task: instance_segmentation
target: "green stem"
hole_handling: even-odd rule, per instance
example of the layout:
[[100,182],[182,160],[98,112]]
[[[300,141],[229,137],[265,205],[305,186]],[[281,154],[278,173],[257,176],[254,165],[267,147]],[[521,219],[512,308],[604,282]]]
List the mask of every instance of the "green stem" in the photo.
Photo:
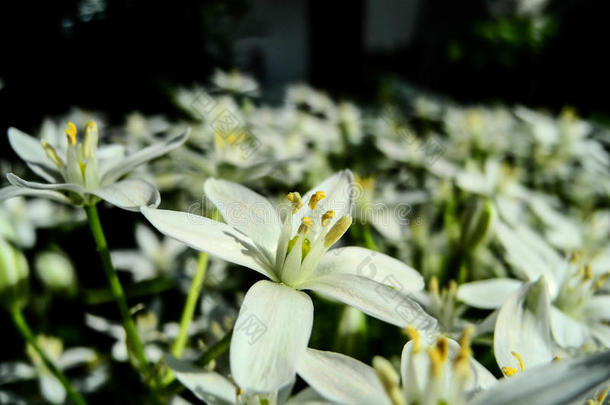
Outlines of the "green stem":
[[370,225],[368,224],[364,224],[363,229],[363,236],[365,244],[365,246],[369,249],[374,251],[378,251],[378,248],[375,242],[370,229]]
[[135,357],[138,368],[143,371],[147,369],[148,365],[143,346],[132,318],[127,304],[124,292],[112,262],[103,230],[99,217],[97,209],[95,205],[84,206],[87,215],[88,221],[102,262],[103,268],[113,296],[119,308],[120,313],[124,329],[126,333],[128,347]]
[[172,347],[172,354],[177,358],[181,357],[186,346],[188,335],[188,330],[192,320],[198,299],[204,283],[208,260],[208,255],[202,251],[199,255],[198,263],[196,273],[191,283],[182,314],[179,331],[178,335]]
[[28,344],[37,352],[44,364],[48,369],[60,382],[73,402],[78,405],[87,405],[87,403],[80,393],[76,391],[64,373],[48,358],[46,354],[39,346],[34,335],[28,325],[20,309],[13,309],[11,312],[12,319],[16,327]]
[[233,330],[232,329],[226,333],[224,337],[213,345],[200,357],[196,360],[195,365],[202,367],[206,365],[211,361],[215,359],[224,353],[230,346]]

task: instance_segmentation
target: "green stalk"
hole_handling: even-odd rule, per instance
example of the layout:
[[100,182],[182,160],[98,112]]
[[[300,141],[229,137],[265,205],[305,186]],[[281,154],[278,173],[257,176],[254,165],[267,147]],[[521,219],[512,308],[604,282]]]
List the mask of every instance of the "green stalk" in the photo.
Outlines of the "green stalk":
[[202,251],[199,256],[196,273],[191,283],[182,314],[179,331],[178,335],[172,347],[172,353],[174,357],[179,358],[181,357],[185,349],[188,337],[188,330],[194,314],[199,296],[203,286],[206,273],[208,261],[208,255]]
[[226,333],[224,337],[213,345],[200,357],[195,361],[195,364],[200,367],[206,366],[209,362],[215,359],[221,355],[229,349],[233,332],[233,328]]
[[60,382],[65,389],[72,402],[77,405],[87,405],[87,403],[81,394],[77,392],[63,372],[48,358],[46,354],[39,346],[34,335],[28,325],[20,309],[12,309],[10,312],[15,326],[26,341],[38,354],[47,368]]
[[103,230],[99,217],[97,209],[95,205],[89,205],[84,207],[87,214],[88,221],[91,229],[109,286],[114,299],[118,305],[124,329],[126,333],[128,347],[135,357],[138,367],[141,371],[145,371],[148,367],[148,363],[145,355],[144,348],[139,336],[134,322],[131,316],[126,300],[124,292],[112,262]]
[[365,246],[369,249],[374,251],[378,251],[378,248],[374,240],[373,236],[371,232],[370,226],[368,223],[363,225],[363,235]]

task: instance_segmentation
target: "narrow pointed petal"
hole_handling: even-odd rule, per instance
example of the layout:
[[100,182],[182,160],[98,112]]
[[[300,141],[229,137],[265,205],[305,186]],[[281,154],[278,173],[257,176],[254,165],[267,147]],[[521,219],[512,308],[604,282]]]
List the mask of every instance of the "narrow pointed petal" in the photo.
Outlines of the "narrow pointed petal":
[[546,283],[542,277],[539,281],[525,284],[516,292],[511,295],[499,310],[494,337],[494,353],[499,367],[511,367],[520,371],[519,362],[511,352],[517,353],[522,359],[526,369],[539,365],[551,363],[553,356],[550,329],[550,303]]
[[177,148],[183,144],[188,137],[189,132],[187,129],[183,134],[169,139],[164,142],[160,142],[149,146],[135,153],[130,155],[123,159],[117,160],[115,164],[107,167],[105,172],[100,172],[101,182],[104,185],[112,183],[130,172],[137,167],[149,161],[159,157]]
[[55,181],[59,176],[57,169],[47,156],[43,149],[39,140],[15,128],[11,127],[8,131],[8,137],[12,148],[21,159],[27,163],[34,172],[48,181]]
[[276,281],[276,276],[261,260],[260,255],[254,243],[249,238],[228,225],[210,219],[186,212],[155,209],[142,207],[141,212],[157,230],[197,250],[206,252],[222,259],[254,270]]
[[361,405],[369,404],[392,405],[386,393],[373,368],[353,358],[338,353],[308,349],[298,364],[297,372],[312,388],[325,398],[334,403]]
[[602,346],[606,348],[610,348],[610,326],[600,323],[596,323],[591,326],[591,332],[597,341],[600,342]]
[[136,243],[142,251],[144,255],[151,258],[154,257],[161,248],[159,240],[154,232],[148,227],[140,223],[136,225],[135,234]]
[[79,365],[93,361],[96,357],[95,351],[89,348],[83,347],[74,347],[68,349],[63,352],[61,356],[57,361],[57,365],[63,370],[78,366]]
[[[292,216],[293,224],[293,229],[298,229],[303,217],[307,216],[313,219],[319,217],[325,212],[331,210],[335,211],[335,216],[330,222],[330,228],[338,220],[342,217],[352,212],[355,198],[358,192],[354,185],[354,180],[352,172],[348,170],[343,170],[328,178],[318,185],[313,188],[302,197],[303,206],[296,214]],[[326,197],[319,201],[314,212],[309,208],[308,203],[312,195],[318,191],[323,191]]]
[[82,196],[85,192],[84,188],[79,185],[71,183],[43,183],[27,181],[19,177],[12,173],[7,174],[8,181],[14,186],[32,189],[41,190],[68,191],[74,192]]
[[591,297],[585,305],[584,312],[589,319],[598,320],[603,320],[610,321],[610,295],[606,294],[599,294]]
[[532,371],[503,380],[490,389],[478,394],[468,405],[513,405],[517,404],[538,405],[560,405],[572,403],[576,401],[583,402],[591,391],[601,384],[610,380],[610,351],[581,358],[558,361]]
[[383,284],[390,285],[397,290],[412,291],[418,291],[424,288],[424,282],[422,277],[417,271],[398,260],[382,253],[359,247],[353,246],[329,250],[322,258],[311,276],[312,279],[318,277],[336,273],[357,275],[377,282]]
[[416,328],[428,338],[432,338],[438,331],[438,322],[424,311],[419,304],[408,295],[409,291],[396,289],[374,281],[368,278],[351,274],[335,273],[311,280],[299,286],[299,289],[308,289],[337,300],[354,307],[374,317],[397,326],[402,327],[410,325]]
[[247,292],[234,329],[230,350],[230,359],[232,375],[239,386],[247,393],[271,393],[291,382],[295,378],[296,366],[305,352],[311,332],[313,320],[313,304],[308,295],[281,284],[264,280],[256,283]]
[[238,184],[224,180],[208,179],[203,186],[206,197],[210,199],[219,211],[227,223],[247,235],[265,251],[274,260],[281,228],[281,222],[277,211],[267,199],[252,190]]
[[66,398],[66,392],[60,381],[49,372],[47,372],[40,376],[39,380],[39,384],[42,395],[45,399],[51,403],[60,404],[64,402]]
[[236,388],[231,382],[221,375],[215,372],[211,372],[200,369],[187,362],[176,359],[168,355],[164,357],[166,363],[180,382],[188,389],[200,399],[208,403],[220,405],[234,405],[236,402]]
[[139,211],[140,207],[151,207],[156,208],[160,203],[160,197],[159,192],[155,186],[147,181],[142,179],[133,178],[129,178],[89,192],[98,197],[117,207],[131,211]]
[[580,348],[589,338],[590,334],[586,325],[572,318],[554,306],[551,306],[550,316],[551,324],[551,329],[553,337],[559,346],[566,348]]
[[10,185],[0,189],[0,201],[16,197],[23,196],[27,196],[44,198],[67,204],[70,204],[70,200],[65,196],[57,191],[31,189]]
[[504,278],[496,278],[494,279],[484,280],[467,283],[460,285],[457,291],[457,298],[468,305],[476,308],[487,309],[495,309],[500,307],[523,283],[519,280]]

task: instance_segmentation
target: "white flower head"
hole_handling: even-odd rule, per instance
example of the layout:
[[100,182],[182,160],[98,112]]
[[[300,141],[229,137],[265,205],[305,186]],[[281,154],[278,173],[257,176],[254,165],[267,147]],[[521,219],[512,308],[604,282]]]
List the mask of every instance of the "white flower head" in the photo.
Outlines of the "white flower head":
[[400,326],[414,324],[431,336],[435,333],[437,324],[408,294],[423,289],[423,279],[417,272],[399,261],[383,254],[357,247],[347,247],[329,250],[349,228],[351,221],[353,178],[352,173],[346,170],[336,174],[302,196],[298,192],[289,193],[284,217],[266,198],[242,186],[225,181],[211,179],[205,182],[205,194],[216,206],[227,223],[222,223],[188,213],[142,207],[141,211],[158,230],[187,244],[231,262],[248,267],[268,277],[271,281],[259,281],[247,292],[236,323],[231,345],[231,369],[237,384],[246,392],[273,392],[294,379],[296,365],[305,351],[312,328],[313,306],[311,298],[299,290],[311,290],[344,302],[382,320]]

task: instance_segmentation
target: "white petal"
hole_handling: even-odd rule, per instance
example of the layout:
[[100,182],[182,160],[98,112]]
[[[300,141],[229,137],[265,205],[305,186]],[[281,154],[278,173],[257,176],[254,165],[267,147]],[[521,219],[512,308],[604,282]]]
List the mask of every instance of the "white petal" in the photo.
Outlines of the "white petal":
[[554,339],[561,347],[566,348],[570,347],[579,348],[586,342],[590,335],[587,326],[564,313],[552,305],[550,314],[551,318],[551,329]]
[[297,370],[300,376],[316,391],[325,398],[333,402],[344,404],[365,405],[371,404],[392,405],[373,368],[353,358],[337,353],[311,349],[307,349],[298,366]]
[[69,191],[75,192],[80,195],[84,195],[84,188],[79,185],[72,183],[43,183],[27,181],[19,177],[12,173],[8,173],[7,176],[8,181],[14,186],[32,189],[41,190]]
[[248,237],[238,232],[228,225],[210,219],[186,212],[163,210],[142,207],[141,212],[159,231],[197,250],[206,252],[222,259],[254,270],[276,281],[276,277],[267,265],[269,264],[261,261],[260,254],[255,245]]
[[[402,227],[407,224],[403,216],[399,216],[399,209],[406,208],[403,206],[396,206],[393,210],[385,206],[381,208],[374,208],[372,213],[366,217],[366,218],[383,237],[393,242],[397,242],[401,240],[403,235]],[[402,218],[403,222],[400,222]]]
[[[352,172],[348,170],[344,170],[335,174],[324,181],[305,194],[302,198],[304,205],[296,214],[292,216],[293,224],[292,230],[297,230],[304,216],[308,216],[313,220],[320,216],[327,211],[332,210],[336,213],[328,226],[332,226],[339,218],[351,213],[354,203],[354,199],[359,192],[355,186]],[[327,197],[319,201],[313,213],[308,204],[310,198],[316,191],[323,191]]]
[[48,157],[43,149],[39,140],[15,128],[11,127],[8,131],[8,136],[11,146],[20,158],[25,161],[34,172],[48,181],[53,181],[60,176],[57,169]]
[[45,373],[39,377],[39,384],[42,396],[47,400],[52,403],[60,404],[64,402],[66,397],[66,392],[60,381],[56,379],[53,375],[48,373]]
[[255,192],[241,185],[223,180],[209,179],[204,183],[204,190],[206,197],[210,199],[219,211],[227,223],[247,235],[265,251],[274,260],[281,227],[281,222],[277,211],[267,199]]
[[527,281],[536,281],[540,276],[544,276],[547,280],[552,298],[558,291],[560,281],[557,272],[563,263],[563,259],[538,235],[535,232],[523,225],[514,230],[500,221],[497,223],[496,234],[506,251],[506,258],[516,271]]
[[234,329],[230,350],[230,359],[232,375],[239,386],[247,393],[270,393],[291,382],[295,377],[295,369],[307,346],[311,332],[313,319],[313,305],[311,299],[306,294],[281,284],[264,280],[256,283],[247,292]]
[[105,172],[99,172],[102,179],[101,184],[110,184],[130,172],[137,167],[149,161],[161,156],[182,145],[186,140],[188,138],[189,130],[186,130],[183,134],[149,146],[137,152],[126,157],[126,158],[117,160],[114,165],[110,165]]
[[600,323],[596,323],[591,326],[591,332],[597,341],[599,341],[604,348],[610,348],[610,326]]
[[598,294],[600,295],[595,295],[588,300],[584,307],[583,311],[585,315],[588,319],[599,320],[605,320],[610,321],[610,295],[606,294]]
[[338,300],[356,308],[374,317],[395,325],[402,327],[410,325],[416,328],[429,338],[433,337],[438,329],[438,322],[424,311],[408,294],[409,290],[403,290],[395,289],[361,276],[341,273],[336,273],[310,280],[299,286],[299,289],[309,289]]
[[547,287],[543,278],[538,281],[525,284],[508,298],[499,310],[494,337],[494,353],[499,367],[508,366],[520,370],[518,360],[510,353],[515,352],[521,357],[524,362],[525,369],[542,364],[547,364],[553,360],[553,354],[551,347],[550,322],[550,302]]
[[120,250],[116,251],[112,251],[111,254],[112,261],[116,269],[131,272],[135,281],[139,281],[149,279],[154,277],[157,275],[157,271],[153,263],[151,262],[138,251],[124,250]]
[[367,278],[382,284],[390,285],[398,291],[418,291],[424,288],[424,282],[422,276],[415,270],[404,263],[387,255],[364,248],[351,246],[349,247],[339,248],[330,250],[323,256],[311,277],[312,279],[318,277],[336,273],[356,275]]
[[5,362],[0,363],[0,385],[1,385],[21,380],[25,380],[33,378],[36,376],[36,371],[33,367],[28,364],[21,362]]
[[499,308],[523,283],[517,280],[505,278],[496,278],[494,279],[484,280],[467,283],[460,285],[457,291],[457,298],[461,301],[475,308],[490,309]]
[[323,399],[316,391],[309,387],[302,390],[298,393],[290,398],[284,405],[331,405],[331,403]]
[[63,370],[80,365],[81,364],[90,362],[96,358],[95,351],[91,349],[83,347],[75,347],[73,348],[67,349],[62,353],[61,357],[57,360],[57,364],[59,368]]
[[185,361],[178,360],[170,356],[164,356],[165,360],[169,367],[180,382],[201,400],[211,404],[222,405],[234,405],[236,402],[236,387],[228,380],[221,375],[215,372],[209,372],[198,368]]
[[159,192],[155,186],[143,179],[129,178],[89,192],[94,195],[117,207],[131,211],[138,211],[143,206],[156,208],[160,203],[160,197]]
[[28,196],[44,198],[50,199],[61,203],[70,204],[70,200],[62,194],[56,191],[46,190],[42,190],[26,188],[10,185],[0,189],[0,201],[16,197],[23,196]]
[[493,387],[476,396],[468,405],[511,405],[516,404],[539,405],[561,405],[571,403],[583,403],[585,396],[598,386],[610,379],[610,351],[582,358],[558,361],[530,372],[526,371],[510,378],[504,379]]

